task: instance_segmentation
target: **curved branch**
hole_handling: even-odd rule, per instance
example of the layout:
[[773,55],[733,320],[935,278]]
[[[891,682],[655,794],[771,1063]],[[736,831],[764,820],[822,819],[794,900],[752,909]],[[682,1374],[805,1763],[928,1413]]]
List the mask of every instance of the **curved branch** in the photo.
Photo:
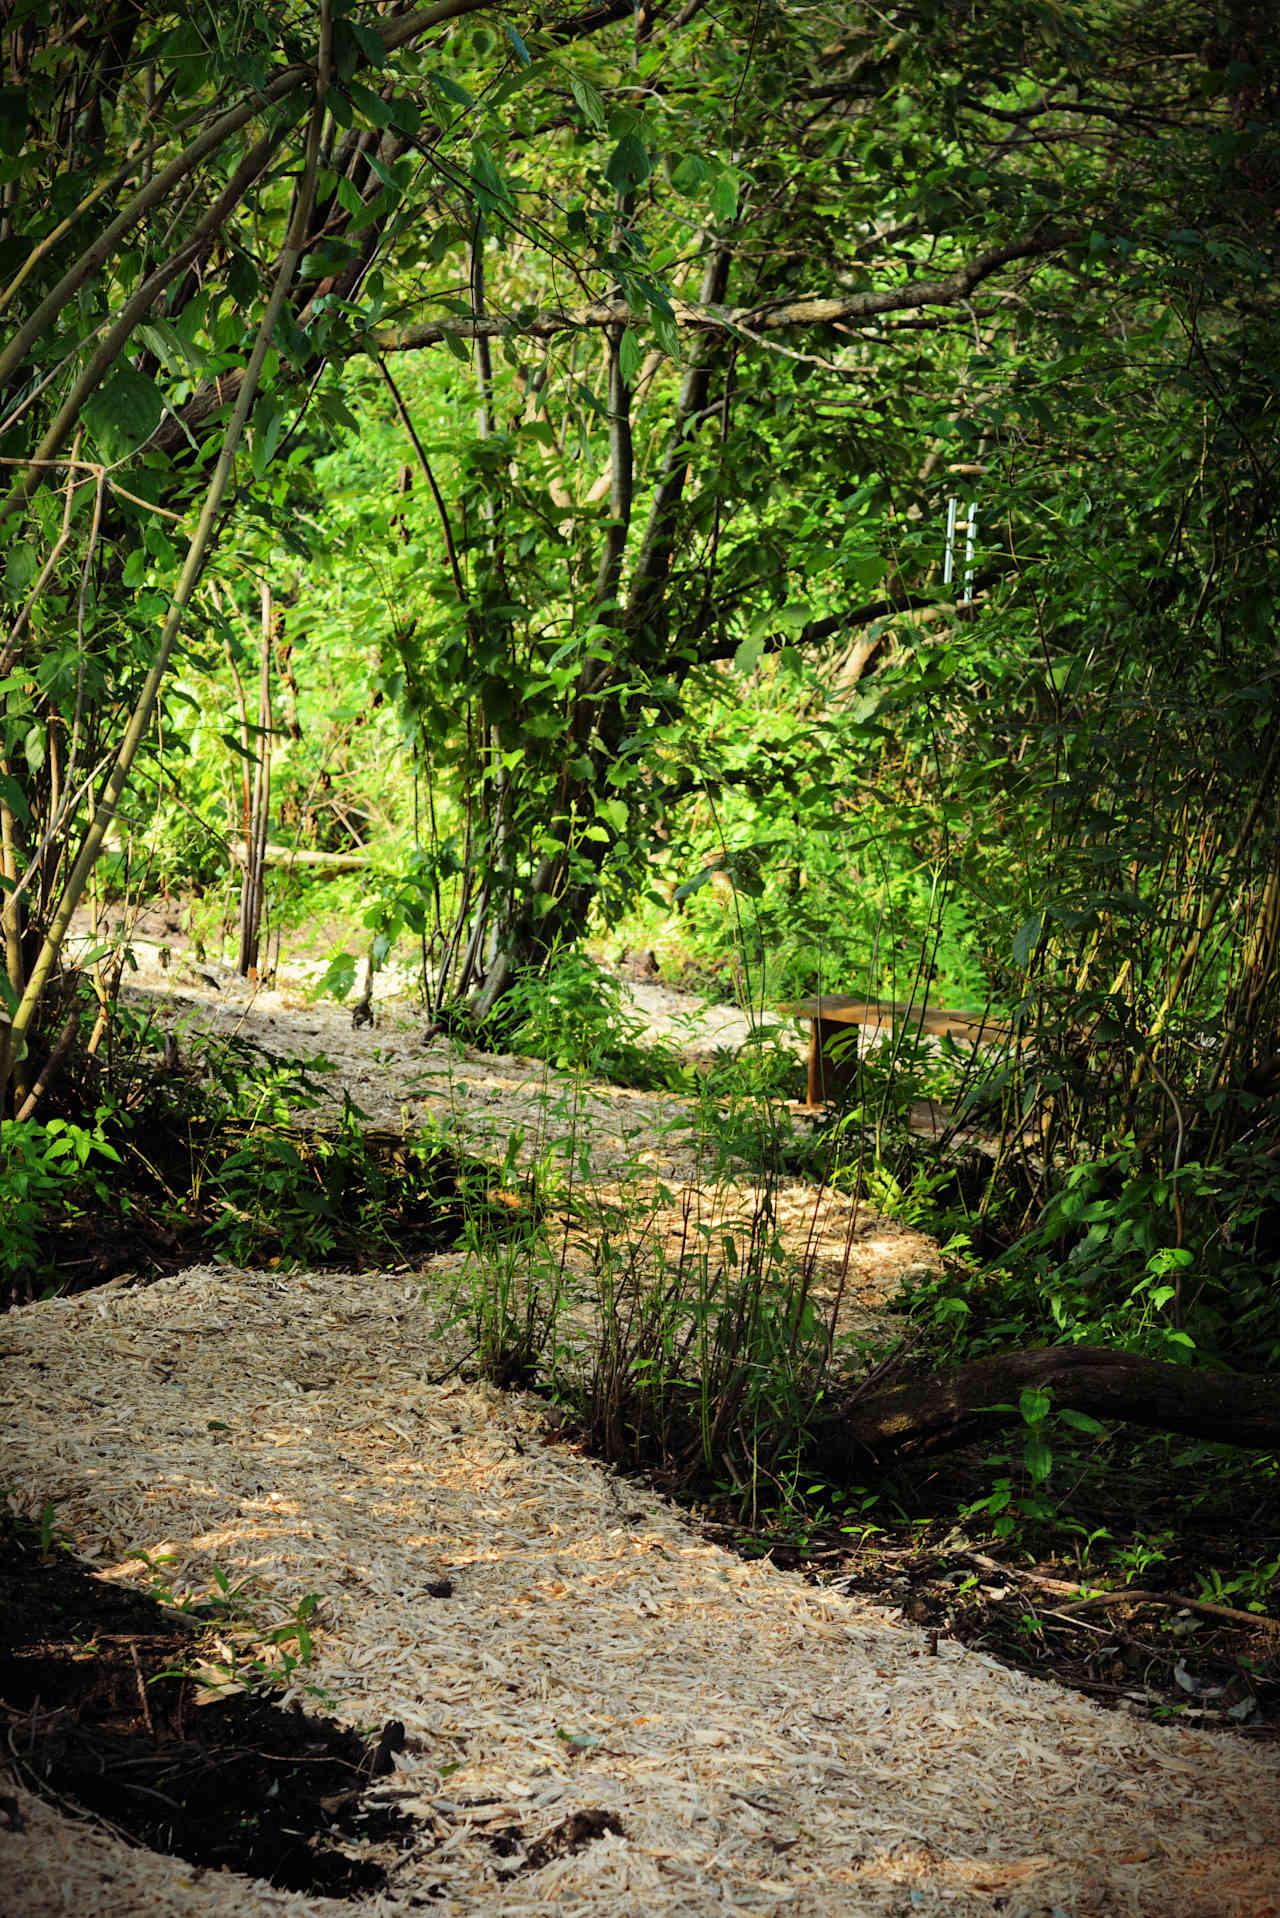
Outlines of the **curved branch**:
[[[886,313],[912,311],[929,306],[963,304],[979,284],[1013,262],[1049,256],[1070,244],[1072,236],[1057,232],[991,249],[943,279],[906,281],[902,286],[833,297],[813,295],[763,305],[732,308],[721,306],[705,293],[701,302],[672,302],[675,322],[684,329],[709,333],[758,334],[870,320]],[[462,339],[480,337],[547,338],[566,332],[599,330],[630,323],[636,316],[625,299],[613,297],[574,308],[545,309],[519,321],[493,315],[478,319],[462,316],[415,326],[377,330],[356,340],[356,350],[372,354],[411,351],[442,344],[447,336]]]

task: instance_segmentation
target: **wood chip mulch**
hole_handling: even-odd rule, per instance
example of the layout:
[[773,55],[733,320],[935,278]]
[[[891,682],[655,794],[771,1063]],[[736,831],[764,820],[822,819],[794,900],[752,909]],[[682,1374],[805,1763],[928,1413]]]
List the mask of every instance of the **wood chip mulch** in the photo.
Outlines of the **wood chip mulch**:
[[1261,1918],[1280,1913],[1280,1753],[1210,1733],[1140,1723],[1007,1669],[944,1638],[936,1644],[855,1596],[815,1588],[767,1563],[746,1564],[692,1534],[676,1510],[549,1437],[538,1403],[451,1378],[432,1277],[277,1274],[205,1266],[150,1285],[24,1306],[0,1323],[8,1418],[0,1474],[13,1504],[37,1520],[49,1499],[57,1526],[105,1573],[187,1594],[251,1578],[265,1630],[317,1593],[315,1662],[292,1675],[297,1696],[369,1736],[394,1720],[406,1737],[381,1788],[417,1825],[409,1847],[386,1860],[387,1888],[353,1903],[283,1890],[145,1851],[1,1781],[0,1816],[0,1912],[42,1918],[251,1918],[331,1913],[646,1915],[782,1912],[825,1918],[1005,1912],[1027,1918]]

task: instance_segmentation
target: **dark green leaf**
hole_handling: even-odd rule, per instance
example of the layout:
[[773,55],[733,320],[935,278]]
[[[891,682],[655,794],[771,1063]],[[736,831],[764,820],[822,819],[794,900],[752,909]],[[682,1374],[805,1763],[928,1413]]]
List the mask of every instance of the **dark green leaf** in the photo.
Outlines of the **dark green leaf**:
[[5,589],[7,597],[14,602],[19,602],[25,597],[28,589],[39,572],[39,558],[35,547],[27,542],[19,542],[10,549],[5,566]]
[[1062,1422],[1076,1430],[1091,1436],[1105,1436],[1108,1428],[1092,1416],[1071,1408],[1062,1407],[1057,1415]]
[[375,30],[353,19],[347,21],[346,25],[367,65],[376,69],[382,69],[386,63],[386,50],[381,37]]
[[0,154],[18,154],[26,137],[28,108],[26,88],[0,87]]
[[1016,933],[1013,941],[1012,954],[1015,964],[1024,968],[1029,964],[1031,958],[1039,943],[1045,923],[1046,914],[1041,910],[1025,920]]
[[618,143],[606,167],[606,178],[617,191],[624,192],[633,190],[648,180],[651,170],[649,157],[643,141],[634,133],[627,133]]
[[603,129],[606,119],[605,103],[599,91],[588,81],[576,74],[569,74],[570,90],[577,105],[585,120],[596,130]]
[[164,401],[154,382],[126,363],[86,404],[83,417],[102,455],[109,463],[121,460],[138,449],[156,430],[164,414]]

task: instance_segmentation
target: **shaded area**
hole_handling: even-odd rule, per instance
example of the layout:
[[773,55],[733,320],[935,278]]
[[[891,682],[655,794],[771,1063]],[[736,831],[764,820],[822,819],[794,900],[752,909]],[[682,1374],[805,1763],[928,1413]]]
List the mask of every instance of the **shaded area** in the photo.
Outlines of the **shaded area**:
[[1139,1720],[1231,1733],[1255,1743],[1280,1744],[1280,1527],[1274,1502],[1260,1502],[1245,1469],[1206,1481],[1200,1502],[1187,1502],[1184,1471],[1149,1444],[1117,1439],[1090,1466],[1075,1461],[1079,1477],[1054,1526],[1022,1525],[1011,1538],[993,1537],[974,1507],[991,1488],[992,1461],[969,1449],[895,1474],[897,1516],[886,1498],[873,1519],[829,1518],[790,1538],[703,1520],[703,1534],[748,1558],[764,1555],[820,1584],[891,1608],[921,1633],[925,1652],[947,1637],[1015,1669],[1066,1688]]
[[203,1262],[214,1252],[242,1264],[304,1264],[311,1269],[377,1268],[425,1260],[457,1244],[468,1224],[481,1222],[498,1235],[518,1225],[532,1199],[528,1190],[501,1189],[490,1166],[435,1139],[352,1124],[310,1127],[193,1118],[178,1112],[151,1114],[114,1134],[120,1167],[49,1204],[25,1274],[0,1279],[0,1310],[42,1296],[75,1294],[115,1280],[152,1280]]
[[1051,1395],[1052,1404],[1107,1419],[1126,1421],[1217,1442],[1272,1451],[1280,1449],[1280,1376],[1221,1372],[1151,1359],[1127,1350],[1080,1344],[998,1353],[942,1373],[902,1381],[872,1392],[859,1382],[819,1421],[811,1462],[834,1475],[864,1466],[869,1457],[924,1455],[957,1447],[990,1429],[1023,1421],[1022,1396],[1031,1388]]
[[1080,1596],[1081,1584],[1051,1570],[1010,1565],[978,1549],[878,1553],[874,1561],[833,1581],[841,1590],[900,1605],[904,1618],[930,1634],[945,1634],[1012,1667],[1065,1686],[1132,1717],[1242,1734],[1265,1743],[1280,1742],[1280,1632],[1264,1615],[1251,1622],[1218,1614],[1213,1606],[1175,1590],[1117,1589]]
[[260,1877],[281,1888],[340,1897],[364,1896],[385,1884],[386,1870],[378,1858],[349,1856],[348,1848],[406,1849],[415,1827],[396,1806],[365,1797],[371,1783],[393,1768],[390,1753],[403,1743],[403,1728],[390,1724],[372,1745],[330,1720],[283,1707],[259,1691],[214,1700],[188,1675],[203,1629],[141,1593],[91,1574],[62,1549],[44,1550],[39,1535],[0,1521],[0,1713],[10,1760],[21,1782],[66,1812],[89,1814],[128,1842],[205,1867]]

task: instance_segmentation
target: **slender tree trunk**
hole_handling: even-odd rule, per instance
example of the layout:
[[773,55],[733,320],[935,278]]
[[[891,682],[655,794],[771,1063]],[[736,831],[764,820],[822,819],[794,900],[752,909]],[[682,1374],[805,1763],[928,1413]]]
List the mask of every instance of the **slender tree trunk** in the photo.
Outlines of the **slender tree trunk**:
[[254,747],[253,785],[246,838],[246,859],[241,891],[238,971],[243,978],[255,975],[258,967],[270,806],[272,725],[271,688],[272,641],[275,618],[271,587],[264,583],[261,594],[261,622],[258,721]]
[[0,1108],[8,1094],[13,1060],[20,1052],[59,958],[71,920],[116,815],[138,753],[151,726],[177,637],[208,557],[222,505],[234,477],[234,460],[257,392],[266,356],[301,260],[310,224],[330,69],[331,15],[329,0],[322,0],[319,56],[314,75],[315,95],[305,157],[277,273],[209,482],[198,523],[192,535],[152,661],[94,807],[93,816],[54,911],[10,1027],[0,1033]]

